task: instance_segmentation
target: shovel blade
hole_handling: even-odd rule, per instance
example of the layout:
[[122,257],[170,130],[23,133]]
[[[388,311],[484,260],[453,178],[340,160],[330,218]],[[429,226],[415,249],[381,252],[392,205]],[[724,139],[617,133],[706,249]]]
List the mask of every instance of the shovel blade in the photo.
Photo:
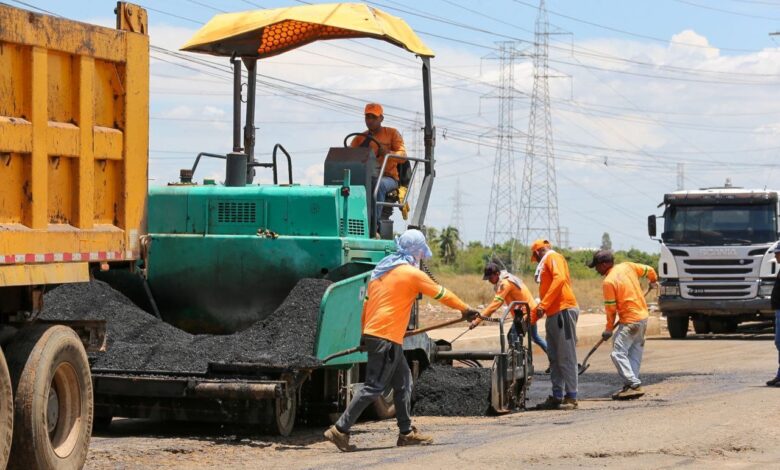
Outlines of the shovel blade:
[[586,364],[582,365],[578,365],[578,375],[582,375],[590,366],[590,364]]

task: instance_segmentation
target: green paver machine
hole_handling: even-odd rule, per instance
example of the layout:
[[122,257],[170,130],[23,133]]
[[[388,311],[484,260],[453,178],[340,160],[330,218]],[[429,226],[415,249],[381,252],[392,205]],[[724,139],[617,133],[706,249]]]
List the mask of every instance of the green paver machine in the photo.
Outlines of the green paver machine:
[[[420,192],[408,226],[422,227],[433,183],[435,132],[433,124],[430,59],[434,56],[404,21],[365,4],[319,4],[215,16],[182,49],[230,58],[234,73],[233,150],[228,154],[199,153],[192,168],[181,171],[179,183],[149,189],[147,234],[142,239],[145,285],[154,312],[165,321],[193,333],[233,333],[271,314],[301,278],[323,278],[334,280],[321,301],[315,355],[320,358],[359,344],[362,304],[371,268],[395,247],[392,240],[376,238],[375,206],[402,207],[407,201],[377,202],[373,197],[380,168],[372,148],[331,147],[324,161],[324,182],[320,187],[293,183],[290,155],[281,144],[275,144],[271,163],[255,159],[255,110],[258,61],[319,40],[342,38],[376,38],[403,48],[421,58],[424,105],[424,157],[409,156],[413,171],[422,170]],[[249,365],[215,366],[201,376],[181,377],[161,371],[152,378],[127,371],[120,374],[98,371],[95,375],[97,423],[119,416],[255,421],[254,403],[267,399],[271,429],[285,435],[291,431],[298,407],[335,414],[350,400],[353,384],[360,381],[360,363],[365,361],[365,353],[356,353],[331,361],[328,366],[308,371],[268,371]],[[224,185],[194,183],[194,174],[202,157],[224,159],[227,171]],[[424,335],[411,338],[405,346],[415,368],[429,360],[431,341]],[[253,185],[255,173],[264,169],[273,172],[273,185]],[[375,407],[380,418],[393,414],[390,394]],[[287,181],[279,183],[279,151],[286,155]],[[244,85],[246,108],[242,134],[242,92]],[[227,398],[241,403],[227,407]],[[415,314],[410,328],[417,327]]]

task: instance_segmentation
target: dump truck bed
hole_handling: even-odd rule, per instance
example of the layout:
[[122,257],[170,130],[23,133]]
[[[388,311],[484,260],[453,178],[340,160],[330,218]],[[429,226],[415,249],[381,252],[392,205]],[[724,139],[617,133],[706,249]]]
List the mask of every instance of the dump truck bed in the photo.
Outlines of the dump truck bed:
[[140,254],[139,236],[143,233],[147,185],[149,56],[144,11],[128,5],[133,20],[120,26],[130,31],[118,30],[35,14],[0,4],[0,182],[0,286],[71,282],[86,279],[88,262],[135,260]]

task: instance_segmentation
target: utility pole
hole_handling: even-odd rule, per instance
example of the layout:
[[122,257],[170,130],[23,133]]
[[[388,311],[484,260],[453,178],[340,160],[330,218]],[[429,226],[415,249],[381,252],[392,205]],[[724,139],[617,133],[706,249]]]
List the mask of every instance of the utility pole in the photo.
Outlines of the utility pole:
[[512,41],[497,42],[498,50],[498,59],[500,63],[500,82],[498,90],[499,107],[496,143],[496,151],[493,168],[493,175],[487,219],[485,237],[486,244],[491,247],[498,243],[512,241],[511,257],[514,261],[514,247],[518,226],[516,174],[515,173],[515,155],[513,145],[514,126],[513,109],[515,96],[514,71],[515,60],[518,55],[517,43]]
[[535,238],[544,238],[549,240],[555,245],[560,245],[562,241],[558,210],[558,200],[549,89],[549,69],[548,64],[549,42],[549,23],[545,0],[540,0],[539,10],[535,25],[535,41],[533,58],[534,66],[534,75],[524,167],[520,198],[520,222],[519,239],[529,246]]

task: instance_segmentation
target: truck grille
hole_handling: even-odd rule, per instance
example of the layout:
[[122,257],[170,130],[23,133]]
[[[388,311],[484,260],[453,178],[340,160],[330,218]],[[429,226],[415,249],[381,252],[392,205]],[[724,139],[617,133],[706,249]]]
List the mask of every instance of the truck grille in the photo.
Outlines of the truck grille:
[[684,288],[687,289],[688,296],[694,298],[741,298],[750,297],[752,293],[750,284],[719,284],[715,285],[707,284],[686,284]]
[[684,268],[685,273],[693,275],[714,275],[716,276],[727,275],[750,274],[754,269],[753,265],[754,259],[687,259],[683,260]]

